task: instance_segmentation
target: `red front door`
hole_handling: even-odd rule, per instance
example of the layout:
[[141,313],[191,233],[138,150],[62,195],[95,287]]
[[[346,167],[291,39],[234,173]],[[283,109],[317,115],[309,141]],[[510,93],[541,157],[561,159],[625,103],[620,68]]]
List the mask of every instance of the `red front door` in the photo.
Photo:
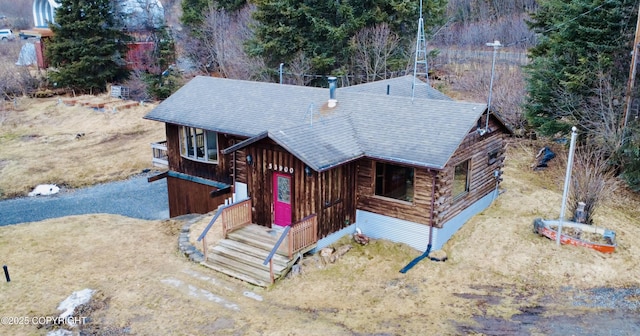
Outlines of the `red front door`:
[[274,210],[274,224],[282,226],[286,226],[291,225],[291,176],[284,174],[274,172],[273,177],[273,188]]

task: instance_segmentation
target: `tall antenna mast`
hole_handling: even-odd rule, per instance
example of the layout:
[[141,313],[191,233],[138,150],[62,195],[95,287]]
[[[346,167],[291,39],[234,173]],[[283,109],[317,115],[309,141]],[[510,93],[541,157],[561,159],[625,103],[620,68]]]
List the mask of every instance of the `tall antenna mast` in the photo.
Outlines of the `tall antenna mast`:
[[[422,14],[423,10],[423,4],[422,0],[420,0],[419,16],[417,36],[416,43],[416,50],[414,64],[414,71],[412,91],[412,100],[414,99],[416,86],[420,85],[429,86],[427,58],[427,48],[425,35],[424,28],[424,22]],[[419,80],[417,76],[423,75],[426,81]]]

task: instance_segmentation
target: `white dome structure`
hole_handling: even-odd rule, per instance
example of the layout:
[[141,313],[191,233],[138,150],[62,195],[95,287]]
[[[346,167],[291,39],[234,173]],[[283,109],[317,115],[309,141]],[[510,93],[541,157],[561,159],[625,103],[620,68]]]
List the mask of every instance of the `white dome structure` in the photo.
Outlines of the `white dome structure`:
[[[121,16],[128,31],[134,31],[149,30],[149,28],[158,28],[164,24],[164,9],[160,0],[115,0],[117,15]],[[34,28],[48,28],[49,23],[55,23],[55,9],[61,6],[60,2],[56,0],[34,0],[33,6]]]
[[56,8],[60,7],[61,4],[55,0],[34,0],[33,6],[34,24],[36,28],[48,28],[48,23],[55,23],[55,17],[54,12]]

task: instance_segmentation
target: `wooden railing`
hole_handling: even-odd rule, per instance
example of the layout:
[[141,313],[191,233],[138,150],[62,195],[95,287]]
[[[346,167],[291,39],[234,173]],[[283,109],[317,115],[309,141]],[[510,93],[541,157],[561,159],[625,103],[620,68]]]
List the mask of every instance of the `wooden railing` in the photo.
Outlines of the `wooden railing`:
[[[251,203],[250,199],[245,199],[247,200],[232,204],[220,206],[211,220],[200,235],[196,241],[203,241],[203,250],[205,261],[207,258],[207,253],[208,247],[206,241],[206,236],[208,232],[217,220],[218,218],[222,217],[223,234],[226,239],[228,233],[239,228],[247,225],[251,223]],[[248,223],[247,221],[248,216]]]
[[226,206],[220,206],[216,212],[214,216],[205,228],[198,238],[197,241],[202,241],[203,247],[204,260],[207,260],[208,252],[208,247],[206,239],[206,236],[208,232],[213,225],[221,215],[223,211],[228,205]]
[[273,257],[279,248],[285,237],[287,237],[288,243],[288,255],[290,260],[293,259],[294,254],[316,243],[317,243],[317,215],[313,214],[304,218],[291,226],[287,226],[263,263],[265,266],[269,262],[270,270],[270,275],[271,283],[273,284],[275,280],[273,272]]
[[293,225],[288,235],[288,247],[289,259],[292,259],[294,254],[316,243],[317,243],[317,231],[318,226],[316,213],[306,217]]
[[252,223],[252,206],[251,199],[246,199],[246,200],[235,203],[225,207],[222,213],[223,232],[223,236],[226,240],[228,233],[248,225]]
[[168,166],[168,159],[166,141],[160,141],[162,142],[151,143],[152,153],[153,157],[152,162],[155,165]]

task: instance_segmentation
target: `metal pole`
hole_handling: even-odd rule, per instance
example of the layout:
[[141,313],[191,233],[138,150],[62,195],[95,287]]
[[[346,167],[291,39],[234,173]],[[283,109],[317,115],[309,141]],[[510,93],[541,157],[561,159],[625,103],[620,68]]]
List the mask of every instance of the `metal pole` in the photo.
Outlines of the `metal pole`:
[[490,46],[494,48],[493,54],[492,65],[490,82],[490,86],[488,98],[488,103],[487,114],[485,131],[488,132],[489,115],[491,106],[492,91],[493,81],[494,80],[495,62],[497,53],[497,49],[501,47],[502,46],[499,41],[498,42],[497,40],[492,43],[486,43],[487,46]]
[[562,225],[565,219],[566,201],[570,185],[571,173],[573,162],[574,151],[575,143],[577,135],[577,129],[574,125],[572,128],[571,140],[568,160],[565,179],[564,186],[560,216],[558,227],[558,231],[556,235],[556,239],[557,245],[561,245],[560,244],[562,229]]
[[279,83],[282,84],[283,82],[283,69],[284,63],[280,63],[279,70]]

